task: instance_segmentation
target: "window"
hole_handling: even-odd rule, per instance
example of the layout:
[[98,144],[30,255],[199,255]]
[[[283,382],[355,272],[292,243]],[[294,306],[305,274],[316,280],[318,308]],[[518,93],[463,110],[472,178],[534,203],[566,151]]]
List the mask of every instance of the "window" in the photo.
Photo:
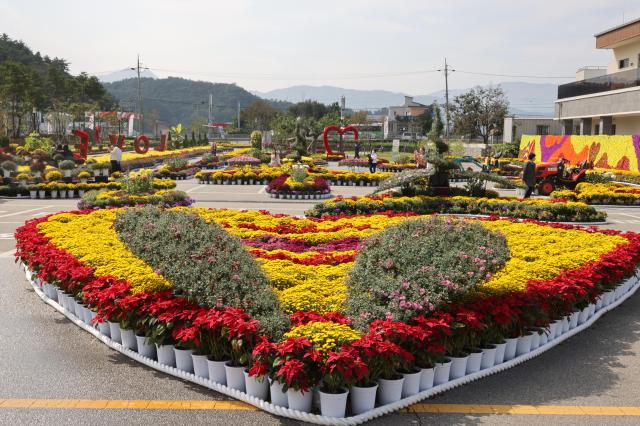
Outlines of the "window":
[[619,60],[619,67],[620,69],[629,67],[629,58],[627,58]]
[[536,135],[545,135],[549,134],[549,125],[536,125]]

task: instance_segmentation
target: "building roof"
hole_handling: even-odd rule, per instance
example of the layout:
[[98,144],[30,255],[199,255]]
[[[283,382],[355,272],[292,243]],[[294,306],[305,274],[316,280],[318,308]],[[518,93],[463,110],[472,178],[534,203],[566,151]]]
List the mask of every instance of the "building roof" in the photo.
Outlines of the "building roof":
[[596,34],[595,33],[596,41],[596,48],[610,48],[627,40],[640,36],[640,18],[638,18]]

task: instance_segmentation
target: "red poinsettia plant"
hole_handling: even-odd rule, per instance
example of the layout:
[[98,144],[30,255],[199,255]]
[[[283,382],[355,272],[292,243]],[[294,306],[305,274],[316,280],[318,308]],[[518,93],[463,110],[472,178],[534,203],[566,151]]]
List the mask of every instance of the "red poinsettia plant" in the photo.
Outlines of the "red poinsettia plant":
[[415,358],[412,354],[395,343],[384,339],[383,334],[373,333],[368,333],[360,339],[351,343],[351,346],[357,350],[360,356],[367,366],[367,370],[360,380],[356,380],[356,385],[366,387],[375,385],[376,381],[380,378],[389,380],[399,377],[397,371],[403,363],[413,362]]
[[305,337],[298,337],[296,338],[291,338],[279,343],[275,347],[275,356],[273,364],[274,372],[273,379],[283,384],[283,392],[290,388],[303,393],[307,392],[319,381],[320,377],[322,357],[320,352],[313,348],[313,344]]
[[327,352],[322,367],[322,382],[324,385],[322,391],[329,393],[343,393],[345,388],[349,388],[354,384],[363,380],[368,375],[368,368],[357,349],[349,345],[344,344],[339,350]]

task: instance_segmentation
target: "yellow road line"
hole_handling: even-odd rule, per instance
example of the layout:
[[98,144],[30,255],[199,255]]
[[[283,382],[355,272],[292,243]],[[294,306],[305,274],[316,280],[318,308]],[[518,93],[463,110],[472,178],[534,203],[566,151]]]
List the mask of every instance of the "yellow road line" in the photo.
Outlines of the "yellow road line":
[[[135,409],[158,410],[258,410],[254,406],[238,401],[188,400],[95,400],[73,399],[34,399],[0,398],[0,409],[7,408],[34,409],[54,408],[65,409]],[[499,405],[477,404],[435,404],[419,403],[405,409],[400,412],[425,413],[456,414],[468,414],[547,415],[552,416],[559,415],[582,416],[625,416],[640,417],[640,407],[624,406],[617,407],[611,406],[565,406],[543,405]]]

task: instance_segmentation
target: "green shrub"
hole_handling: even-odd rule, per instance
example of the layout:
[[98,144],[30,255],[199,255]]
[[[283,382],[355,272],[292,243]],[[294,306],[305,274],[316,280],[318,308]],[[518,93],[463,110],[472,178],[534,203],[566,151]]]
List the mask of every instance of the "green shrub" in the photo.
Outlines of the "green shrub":
[[261,322],[262,331],[278,339],[288,327],[288,318],[281,312],[278,299],[269,285],[268,279],[257,262],[244,248],[239,239],[231,235],[215,223],[207,224],[199,216],[185,212],[169,211],[147,206],[142,209],[127,209],[118,215],[115,226],[120,239],[138,256],[144,260],[174,285],[175,291],[198,303],[211,307],[230,306],[241,308]]
[[461,299],[478,284],[500,268],[510,256],[506,240],[503,235],[488,230],[480,224],[454,219],[431,218],[422,220],[410,220],[384,230],[368,239],[358,254],[354,265],[347,278],[347,311],[357,328],[364,330],[371,321],[392,316],[394,320],[408,321],[415,315],[424,314]]
[[51,152],[52,142],[50,138],[41,136],[38,132],[34,131],[25,138],[25,142],[24,146],[28,151],[32,152],[36,150],[41,150],[47,153]]
[[1,163],[0,167],[4,170],[15,172],[18,168],[18,166],[14,161],[8,160]]
[[73,170],[76,166],[75,162],[71,160],[62,160],[64,161],[60,161],[58,167],[62,170]]

